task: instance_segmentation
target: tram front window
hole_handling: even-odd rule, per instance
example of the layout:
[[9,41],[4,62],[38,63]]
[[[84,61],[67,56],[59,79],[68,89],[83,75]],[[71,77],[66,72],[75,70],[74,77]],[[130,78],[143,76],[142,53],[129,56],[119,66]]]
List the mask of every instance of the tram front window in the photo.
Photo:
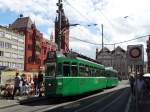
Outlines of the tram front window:
[[49,65],[48,67],[47,65],[47,70],[46,75],[49,76],[55,76],[56,70],[56,69],[55,65]]

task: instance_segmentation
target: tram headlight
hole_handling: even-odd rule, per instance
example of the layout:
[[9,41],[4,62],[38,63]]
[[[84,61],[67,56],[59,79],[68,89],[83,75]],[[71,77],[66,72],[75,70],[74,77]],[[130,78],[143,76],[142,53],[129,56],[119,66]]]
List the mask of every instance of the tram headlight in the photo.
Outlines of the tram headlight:
[[50,87],[53,85],[50,83],[47,85]]

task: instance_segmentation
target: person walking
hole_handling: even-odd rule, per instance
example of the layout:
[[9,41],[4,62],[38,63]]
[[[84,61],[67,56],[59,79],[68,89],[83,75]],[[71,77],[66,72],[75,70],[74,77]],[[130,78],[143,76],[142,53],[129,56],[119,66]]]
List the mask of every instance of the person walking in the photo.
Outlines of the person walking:
[[140,73],[137,78],[136,84],[137,82],[136,86],[137,90],[137,99],[138,101],[142,100],[144,92],[145,82],[143,77]]
[[22,95],[27,95],[28,93],[28,83],[26,77],[26,75],[24,74],[22,74],[22,80],[21,78],[22,84]]
[[38,85],[39,87],[38,80],[38,75],[36,74],[33,79],[34,85],[34,90],[35,94],[34,92],[35,96],[38,94],[38,87],[39,89]]
[[42,91],[43,79],[43,75],[41,71],[39,71],[38,78],[39,91],[39,97],[43,96],[42,95]]
[[132,74],[131,74],[129,78],[130,85],[131,89],[131,92],[133,96],[135,95],[134,88],[134,84],[135,80]]
[[20,89],[21,77],[20,77],[18,72],[17,71],[16,76],[14,80],[14,88],[12,96],[12,98],[13,100],[16,93],[18,89],[20,95],[21,90]]

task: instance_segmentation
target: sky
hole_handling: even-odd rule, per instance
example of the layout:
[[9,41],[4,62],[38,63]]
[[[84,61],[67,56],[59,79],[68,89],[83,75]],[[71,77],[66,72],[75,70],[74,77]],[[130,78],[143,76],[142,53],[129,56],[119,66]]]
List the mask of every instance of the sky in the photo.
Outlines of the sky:
[[[70,24],[81,24],[74,27],[70,27],[70,49],[85,55],[94,59],[95,59],[96,49],[97,47],[99,50],[102,48],[100,44],[102,43],[101,29],[101,24],[105,25],[103,29],[104,31],[104,44],[112,44],[132,39],[138,37],[150,34],[150,6],[149,8],[150,0],[63,0],[64,11],[70,22]],[[57,7],[56,4],[59,0],[0,0],[0,25],[8,25],[15,21],[21,13],[25,16],[30,16],[32,20],[36,23],[37,28],[43,33],[44,37],[49,39],[52,32],[54,32],[54,22],[55,20]],[[116,47],[119,46],[126,50],[128,45],[143,44],[146,50],[146,41],[148,40],[148,36],[140,39],[121,44],[117,44]],[[95,43],[95,45],[82,42],[73,38],[73,37],[90,42]],[[103,45],[113,51],[114,46],[112,45]],[[146,51],[145,52],[145,60],[147,60]],[[95,26],[91,24],[93,24],[98,24]]]

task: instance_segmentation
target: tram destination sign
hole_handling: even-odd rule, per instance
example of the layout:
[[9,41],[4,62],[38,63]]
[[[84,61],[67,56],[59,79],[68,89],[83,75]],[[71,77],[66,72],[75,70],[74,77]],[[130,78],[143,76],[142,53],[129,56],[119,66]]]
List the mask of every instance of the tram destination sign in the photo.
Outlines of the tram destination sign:
[[52,62],[56,60],[56,52],[54,51],[49,51],[47,55],[47,61]]
[[127,48],[127,55],[128,65],[143,65],[144,63],[144,52],[143,48],[144,50],[143,45],[139,44],[140,45],[128,45]]

